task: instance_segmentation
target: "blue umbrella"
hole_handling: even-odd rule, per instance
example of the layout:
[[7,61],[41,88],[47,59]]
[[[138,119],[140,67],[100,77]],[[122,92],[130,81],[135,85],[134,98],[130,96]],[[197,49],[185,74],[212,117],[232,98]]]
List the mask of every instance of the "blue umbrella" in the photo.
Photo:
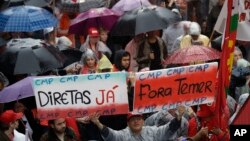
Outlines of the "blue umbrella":
[[46,10],[42,8],[31,6],[18,6],[14,7],[11,7],[5,10],[0,13],[0,32],[31,32],[43,29],[49,27],[53,27],[57,25],[57,20],[55,16],[54,16]]

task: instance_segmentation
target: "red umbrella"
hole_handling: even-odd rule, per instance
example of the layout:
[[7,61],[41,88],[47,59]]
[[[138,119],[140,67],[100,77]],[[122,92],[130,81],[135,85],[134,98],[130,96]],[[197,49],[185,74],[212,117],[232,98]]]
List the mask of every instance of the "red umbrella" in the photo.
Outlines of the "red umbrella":
[[182,64],[198,62],[203,61],[208,61],[218,59],[220,58],[220,52],[212,48],[204,46],[200,46],[194,45],[194,46],[183,48],[180,49],[176,51],[170,56],[165,60],[165,64]]
[[72,21],[70,26],[69,29],[69,33],[77,34],[81,34],[86,35],[87,32],[89,27],[101,27],[105,29],[110,30],[115,22],[116,22],[120,15],[120,13],[118,13],[110,9],[103,7],[101,8],[93,8],[85,12],[80,14]]

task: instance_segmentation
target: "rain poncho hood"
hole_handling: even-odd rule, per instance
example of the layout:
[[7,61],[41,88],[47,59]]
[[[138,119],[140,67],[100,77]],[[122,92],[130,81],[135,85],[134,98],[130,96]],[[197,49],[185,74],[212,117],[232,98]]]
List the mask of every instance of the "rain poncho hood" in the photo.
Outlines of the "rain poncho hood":
[[120,71],[124,70],[127,71],[128,71],[129,67],[128,65],[128,68],[124,68],[121,63],[122,59],[122,56],[123,58],[125,54],[129,54],[127,51],[123,50],[118,50],[115,54],[114,60],[114,64],[116,68]]
[[[98,41],[96,46],[98,51],[99,51],[103,53],[107,53],[110,57],[112,54],[111,50],[103,43],[104,42]],[[89,49],[91,49],[89,45],[89,36],[87,36],[85,43],[80,47],[80,51],[85,52]]]
[[112,69],[113,67],[113,66],[108,58],[103,54],[101,59],[99,60],[98,67],[98,72],[100,72],[104,69]]

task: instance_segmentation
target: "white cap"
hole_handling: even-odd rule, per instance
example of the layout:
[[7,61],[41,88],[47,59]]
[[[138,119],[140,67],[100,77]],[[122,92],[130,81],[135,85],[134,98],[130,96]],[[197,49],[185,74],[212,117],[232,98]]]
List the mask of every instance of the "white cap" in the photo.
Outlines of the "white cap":
[[200,25],[199,24],[195,22],[191,22],[189,30],[189,34],[192,35],[200,35],[201,31]]

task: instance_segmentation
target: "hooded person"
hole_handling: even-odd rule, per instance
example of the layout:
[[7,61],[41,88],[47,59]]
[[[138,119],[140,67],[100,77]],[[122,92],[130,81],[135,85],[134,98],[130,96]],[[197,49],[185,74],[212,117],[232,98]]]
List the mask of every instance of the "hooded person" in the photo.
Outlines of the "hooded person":
[[127,82],[128,94],[129,106],[129,110],[132,111],[133,109],[134,90],[135,76],[135,74],[134,73],[130,71],[130,57],[131,59],[130,53],[124,50],[118,50],[115,54],[113,68],[113,72],[117,72],[122,71],[128,72]]
[[115,54],[114,60],[113,71],[114,72],[120,71],[124,71],[128,72],[129,71],[130,63],[130,53],[124,50],[118,50]]
[[166,44],[168,52],[168,55],[171,55],[172,53],[180,48],[180,42],[183,37],[188,34],[189,26],[191,22],[189,21],[181,21],[171,25],[165,29],[164,29],[162,34],[162,38]]
[[184,36],[181,41],[180,46],[180,48],[189,47],[191,47],[193,45],[199,45],[204,46],[211,47],[211,45],[208,37],[204,35],[201,34],[201,28],[199,24],[195,22],[191,22],[189,29],[189,31],[188,35]]
[[[199,105],[198,110],[196,113],[196,115],[189,120],[188,136],[191,137],[198,133],[201,128],[207,127],[209,132],[211,133],[209,137],[209,139],[211,141],[218,141],[224,139],[225,141],[229,141],[230,137],[228,132],[227,121],[227,116],[225,113],[222,117],[221,115],[221,121],[222,121],[221,125],[224,125],[220,128],[218,128],[218,122],[217,124],[218,119],[216,118],[215,117],[215,103],[208,103],[210,104],[205,104]],[[202,139],[202,141],[204,140],[208,140],[208,137],[206,136],[205,135]]]
[[97,68],[97,70],[99,73],[106,72],[111,72],[113,68],[113,66],[109,59],[108,59],[106,55],[103,54],[100,60],[99,61]]

